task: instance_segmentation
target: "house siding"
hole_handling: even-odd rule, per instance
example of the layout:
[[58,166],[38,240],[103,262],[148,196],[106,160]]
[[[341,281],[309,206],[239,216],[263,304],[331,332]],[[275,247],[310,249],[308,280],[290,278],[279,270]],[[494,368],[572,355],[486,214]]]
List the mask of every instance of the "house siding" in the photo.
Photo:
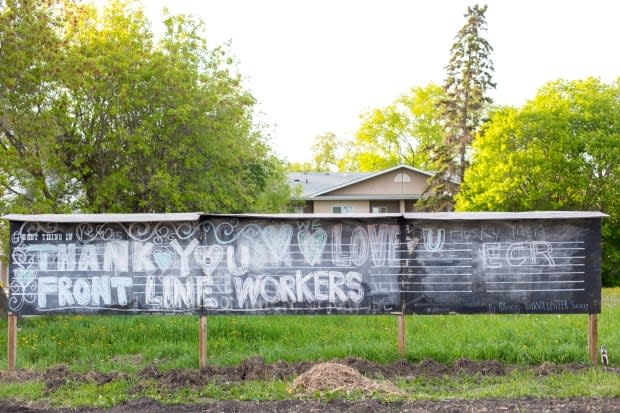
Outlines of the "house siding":
[[314,213],[332,213],[332,206],[351,206],[353,209],[352,213],[368,213],[370,209],[369,205],[369,201],[324,201],[314,200]]
[[[428,176],[417,172],[405,169],[400,169],[389,173],[364,181],[324,194],[329,196],[346,195],[399,195],[403,194],[412,195],[421,195],[427,187]],[[394,182],[395,177],[402,173],[406,174],[410,178],[410,182]]]
[[400,213],[400,201],[396,200],[371,200],[369,206],[369,211],[366,212],[372,212],[372,208],[375,207],[386,207],[387,209],[387,213]]

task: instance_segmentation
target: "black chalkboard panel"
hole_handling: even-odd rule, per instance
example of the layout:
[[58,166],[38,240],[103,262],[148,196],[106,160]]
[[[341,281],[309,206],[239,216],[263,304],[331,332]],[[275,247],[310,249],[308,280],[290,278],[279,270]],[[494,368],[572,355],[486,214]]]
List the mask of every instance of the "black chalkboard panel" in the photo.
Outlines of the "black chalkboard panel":
[[291,220],[240,218],[212,218],[202,222],[201,247],[210,258],[207,272],[213,282],[213,293],[205,306],[206,312],[249,313],[352,313],[367,314],[394,311],[400,307],[400,241],[401,225],[398,219],[381,217],[362,219],[340,217],[336,219],[311,218]]
[[542,220],[495,220],[442,221],[413,220],[407,223],[407,261],[402,279],[403,302],[406,312],[419,314],[464,313],[599,313],[601,284],[600,271],[600,219],[562,220]]
[[[11,221],[11,258],[9,267],[10,287],[9,310],[24,314],[92,313],[132,313],[149,312],[156,309],[149,302],[160,300],[159,312],[196,312],[195,276],[199,275],[192,260],[192,246],[196,245],[199,232],[198,221],[130,222],[65,222]],[[166,301],[172,296],[168,295],[163,299],[156,296],[156,290],[163,288],[170,292],[181,286],[187,288],[179,299],[186,305]],[[167,276],[176,274],[174,280]]]
[[47,216],[39,221],[36,216],[10,216],[11,226],[10,289],[9,310],[24,315],[71,313],[310,314],[383,314],[401,311],[412,314],[479,313],[600,313],[600,215],[573,214],[569,217],[513,215],[475,215],[459,220],[460,214],[434,215],[366,214],[362,215],[197,215],[195,219],[168,219],[164,216]]

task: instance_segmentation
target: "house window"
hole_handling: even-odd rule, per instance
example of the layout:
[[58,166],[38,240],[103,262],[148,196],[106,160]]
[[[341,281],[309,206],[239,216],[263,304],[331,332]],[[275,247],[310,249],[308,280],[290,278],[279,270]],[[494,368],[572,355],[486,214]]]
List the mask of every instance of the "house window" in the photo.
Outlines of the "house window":
[[372,213],[386,213],[388,212],[388,208],[386,207],[380,206],[378,207],[372,207]]
[[353,212],[353,208],[350,206],[332,206],[332,213],[336,214],[351,213]]

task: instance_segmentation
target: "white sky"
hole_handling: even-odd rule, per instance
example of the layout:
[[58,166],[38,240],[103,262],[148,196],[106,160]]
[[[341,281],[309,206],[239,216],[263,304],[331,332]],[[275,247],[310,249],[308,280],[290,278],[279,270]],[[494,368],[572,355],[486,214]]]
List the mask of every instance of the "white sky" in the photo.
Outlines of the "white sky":
[[[315,136],[330,131],[343,138],[353,136],[360,123],[359,115],[370,109],[384,107],[414,86],[423,86],[431,82],[442,84],[454,36],[464,24],[467,6],[477,2],[461,0],[191,0],[143,0],[146,12],[157,30],[162,8],[167,6],[172,14],[189,13],[205,22],[207,39],[212,47],[231,40],[230,52],[239,62],[239,71],[244,77],[246,86],[258,100],[259,121],[267,123],[275,153],[292,161],[310,160],[310,146]],[[478,4],[488,4],[486,37],[494,48],[495,80],[497,88],[492,95],[498,104],[520,105],[534,97],[538,88],[548,81],[563,78],[571,80],[594,76],[608,82],[620,77],[620,1],[606,0],[481,0]]]

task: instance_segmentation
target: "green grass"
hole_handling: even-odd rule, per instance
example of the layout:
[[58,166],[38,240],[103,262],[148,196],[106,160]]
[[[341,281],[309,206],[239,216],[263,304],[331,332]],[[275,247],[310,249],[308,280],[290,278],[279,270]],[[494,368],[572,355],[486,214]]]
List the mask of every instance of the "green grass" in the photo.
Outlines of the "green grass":
[[[0,383],[0,397],[34,401],[45,400],[55,404],[111,406],[129,397],[136,383],[136,373],[151,363],[157,363],[158,368],[196,368],[198,363],[198,318],[194,316],[143,316],[56,316],[22,318],[19,323],[17,355],[17,368],[41,371],[63,362],[73,371],[126,372],[128,376],[100,386],[89,383],[73,383],[46,394],[40,381]],[[235,365],[247,358],[259,356],[270,362],[278,361],[327,360],[352,356],[385,363],[401,358],[396,349],[396,316],[213,316],[208,318],[208,355],[210,365]],[[497,360],[524,366],[545,361],[556,363],[587,362],[587,315],[452,315],[448,316],[406,316],[407,359],[412,362],[430,358],[448,365],[461,357],[476,360]],[[482,377],[451,377],[428,379],[402,380],[396,384],[417,398],[480,397],[557,396],[620,396],[619,374],[593,369],[572,375],[565,373],[539,377],[524,367],[504,376]],[[168,402],[216,399],[279,399],[289,397],[286,382],[250,382],[228,386],[214,383],[201,389],[182,389],[173,393],[162,393],[161,389],[141,383],[141,394]],[[620,288],[603,290],[603,311],[599,318],[599,343],[608,346],[612,366],[617,366],[620,352]],[[6,349],[6,319],[0,321],[0,348]],[[8,362],[3,351],[0,355],[0,368]]]
[[[196,368],[198,361],[198,318],[194,316],[49,316],[23,318],[19,323],[17,358],[18,367],[40,370],[59,363],[69,364],[75,371],[135,371],[157,360],[162,368]],[[212,316],[208,318],[208,362],[214,365],[234,365],[249,357],[260,356],[268,362],[278,361],[324,360],[353,356],[379,362],[389,362],[399,358],[396,347],[396,318],[392,316]],[[407,360],[414,361],[430,358],[448,364],[460,358],[479,360],[497,359],[510,363],[533,364],[548,361],[556,363],[587,362],[587,315],[448,315],[444,316],[406,316]],[[599,342],[607,346],[611,355],[620,354],[620,288],[604,290],[603,311],[599,318]],[[0,348],[6,348],[6,319],[0,322]],[[0,365],[6,365],[6,352],[1,352]],[[612,364],[618,363],[618,358],[611,357]]]
[[83,406],[110,407],[128,399],[131,386],[128,380],[121,379],[100,385],[93,383],[70,383],[61,387],[49,395],[49,401],[54,405],[70,407],[73,406]]
[[565,373],[542,376],[537,375],[533,370],[522,370],[518,369],[505,376],[469,376],[463,375],[454,377],[430,378],[418,377],[412,380],[403,380],[396,383],[398,387],[404,390],[409,394],[411,399],[427,400],[439,400],[456,397],[466,399],[535,397],[539,398],[552,397],[560,398],[583,397],[620,397],[620,376],[614,373],[610,373],[597,369],[588,369],[577,374]]

